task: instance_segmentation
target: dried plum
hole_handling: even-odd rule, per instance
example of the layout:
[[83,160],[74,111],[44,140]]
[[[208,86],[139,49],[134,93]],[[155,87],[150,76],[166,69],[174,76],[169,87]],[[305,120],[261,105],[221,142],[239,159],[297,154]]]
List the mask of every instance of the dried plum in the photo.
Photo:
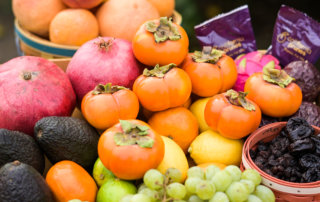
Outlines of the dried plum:
[[299,160],[299,162],[300,166],[306,169],[311,168],[320,168],[320,157],[317,156],[313,154],[306,154],[302,156]]
[[309,169],[305,172],[302,174],[302,178],[304,181],[305,182],[312,182],[320,180],[320,172],[319,168],[311,168]]
[[290,144],[289,147],[289,151],[296,155],[299,154],[305,153],[309,151],[312,151],[314,147],[314,145],[311,139],[305,138],[307,139],[299,140],[295,141],[295,142]]
[[303,99],[304,101],[308,101],[313,102],[315,101],[320,92],[320,73],[315,66],[307,61],[294,61],[290,63],[283,69],[290,75],[290,76],[295,78],[295,83],[302,89]]
[[310,136],[312,134],[314,134],[314,130],[304,118],[299,117],[295,117],[289,119],[286,125],[286,131],[288,132],[288,136],[289,138],[292,142],[296,141],[300,139],[303,139]]
[[319,156],[320,156],[320,136],[319,135],[317,136],[311,136],[311,140],[314,142],[315,150],[315,154]]
[[292,117],[301,117],[305,119],[310,125],[312,125],[320,127],[320,107],[315,104],[314,104],[310,102],[302,102],[299,109]]

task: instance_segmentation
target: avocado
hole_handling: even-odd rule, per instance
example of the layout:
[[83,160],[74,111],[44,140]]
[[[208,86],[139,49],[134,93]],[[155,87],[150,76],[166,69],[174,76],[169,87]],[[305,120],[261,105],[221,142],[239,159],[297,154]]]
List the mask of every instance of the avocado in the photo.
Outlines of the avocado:
[[40,148],[34,139],[30,136],[21,132],[4,129],[0,129],[0,167],[7,163],[17,160],[23,163],[25,163],[35,168],[38,172],[43,173],[45,162],[43,154]]
[[35,133],[34,136],[36,140],[52,164],[56,163],[63,160],[69,160],[73,161],[77,163],[83,167],[90,173],[97,157],[97,146],[99,138],[99,135],[95,129],[84,120],[72,117],[63,117],[51,116],[43,118],[36,123],[34,130]]
[[49,187],[44,179],[33,167],[18,161],[14,161],[6,164],[0,169],[0,201],[3,202],[54,202],[53,195]]

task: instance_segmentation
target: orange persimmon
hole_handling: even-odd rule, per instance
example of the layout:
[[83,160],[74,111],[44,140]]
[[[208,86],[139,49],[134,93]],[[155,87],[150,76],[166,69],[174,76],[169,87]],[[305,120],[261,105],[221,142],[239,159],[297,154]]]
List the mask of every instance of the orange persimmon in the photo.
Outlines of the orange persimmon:
[[189,53],[184,62],[181,68],[185,70],[189,76],[191,80],[192,84],[192,92],[199,96],[205,97],[209,97],[219,93],[225,92],[227,90],[232,88],[236,81],[237,77],[237,70],[236,65],[233,59],[227,55],[222,51],[215,49],[209,46],[204,46],[202,51],[196,51],[193,53]]
[[247,93],[239,92],[233,90],[229,90],[225,93],[219,94],[214,96],[210,99],[206,105],[204,115],[207,123],[211,129],[218,132],[223,136],[232,139],[239,139],[246,136],[257,129],[261,121],[261,111],[258,105],[252,101],[246,98]]
[[184,29],[179,25],[172,22],[166,17],[161,17],[160,19],[149,21],[145,23],[140,27],[135,36],[132,42],[133,46],[133,51],[136,58],[142,63],[149,66],[154,66],[158,64],[162,66],[170,63],[174,63],[178,65],[183,61],[186,56],[188,52],[189,40],[187,35]]
[[143,107],[150,111],[160,111],[175,107],[182,105],[187,101],[190,96],[192,87],[190,79],[186,72],[180,68],[176,68],[174,64],[170,64],[168,65],[159,67],[157,64],[154,69],[151,70],[145,69],[142,76],[141,74],[135,81],[133,86],[133,90],[137,96],[140,102]]
[[76,163],[68,160],[64,160],[57,163],[50,168],[46,176],[46,181],[54,195],[57,202],[65,202],[74,199],[78,199],[82,201],[95,202],[97,191],[97,186],[94,180],[86,170]]
[[130,180],[139,179],[143,177],[146,171],[150,169],[155,168],[160,164],[164,156],[164,143],[160,135],[150,128],[150,126],[144,122],[139,120],[120,120],[120,123],[117,124],[105,131],[101,136],[98,143],[98,155],[105,167],[111,171],[116,176],[121,179]]
[[81,106],[82,113],[86,120],[93,126],[98,129],[104,130],[112,126],[117,123],[121,119],[134,119],[137,117],[139,110],[139,102],[137,97],[134,92],[124,87],[115,85],[113,86],[109,83],[105,85],[98,85],[94,90],[87,93],[84,97],[82,101]]
[[260,107],[263,114],[273,117],[286,117],[291,115],[295,113],[299,108],[301,104],[302,100],[302,92],[300,88],[297,84],[293,83],[294,78],[290,77],[284,70],[279,70],[274,68],[274,62],[272,61],[263,68],[263,72],[255,73],[250,76],[247,80],[245,84],[244,91],[250,92],[248,98],[255,102]]

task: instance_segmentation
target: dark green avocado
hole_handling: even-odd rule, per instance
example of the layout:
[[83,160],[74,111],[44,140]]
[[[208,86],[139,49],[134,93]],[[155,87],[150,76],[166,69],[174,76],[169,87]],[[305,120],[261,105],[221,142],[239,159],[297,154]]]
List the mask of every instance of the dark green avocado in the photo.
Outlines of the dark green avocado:
[[89,171],[91,170],[97,158],[97,146],[99,138],[99,135],[96,130],[85,121],[77,118],[69,117],[62,117],[52,116],[43,118],[36,123],[34,130],[35,133],[34,136],[36,140],[52,164],[56,163],[63,160],[69,160],[73,161],[77,163]]
[[41,175],[32,167],[26,164],[22,163],[18,161],[15,161],[10,163],[5,164],[0,170],[0,201],[3,202],[54,202],[53,195],[49,187]]
[[0,167],[7,163],[17,160],[23,163],[25,163],[35,168],[38,172],[43,173],[44,168],[45,164],[44,157],[42,152],[35,140],[30,136],[21,132],[4,129],[0,129]]

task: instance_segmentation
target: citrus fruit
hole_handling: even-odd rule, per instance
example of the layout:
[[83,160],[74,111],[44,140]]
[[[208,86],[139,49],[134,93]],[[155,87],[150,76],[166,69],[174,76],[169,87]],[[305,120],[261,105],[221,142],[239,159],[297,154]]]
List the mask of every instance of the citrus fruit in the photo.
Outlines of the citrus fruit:
[[203,99],[199,99],[192,104],[189,109],[194,115],[197,119],[199,126],[200,133],[201,132],[203,132],[211,128],[207,125],[207,124],[204,117],[204,113],[205,107],[207,103],[210,98],[201,98]]
[[222,170],[226,167],[226,165],[221,163],[213,162],[209,162],[207,163],[203,163],[196,166],[200,167],[203,171],[206,171],[206,168],[211,165],[214,165],[218,167]]
[[182,174],[182,181],[184,181],[187,176],[187,172],[189,167],[187,159],[184,153],[180,147],[171,139],[167,137],[163,136],[161,136],[165,145],[165,153],[164,157],[162,161],[157,168],[161,173],[165,174],[166,170],[169,168],[177,168]]
[[227,165],[239,165],[241,161],[243,141],[241,140],[235,140],[226,138],[215,132],[211,130],[207,130],[199,135],[191,144],[188,150],[192,159],[198,164],[213,162],[221,163]]

